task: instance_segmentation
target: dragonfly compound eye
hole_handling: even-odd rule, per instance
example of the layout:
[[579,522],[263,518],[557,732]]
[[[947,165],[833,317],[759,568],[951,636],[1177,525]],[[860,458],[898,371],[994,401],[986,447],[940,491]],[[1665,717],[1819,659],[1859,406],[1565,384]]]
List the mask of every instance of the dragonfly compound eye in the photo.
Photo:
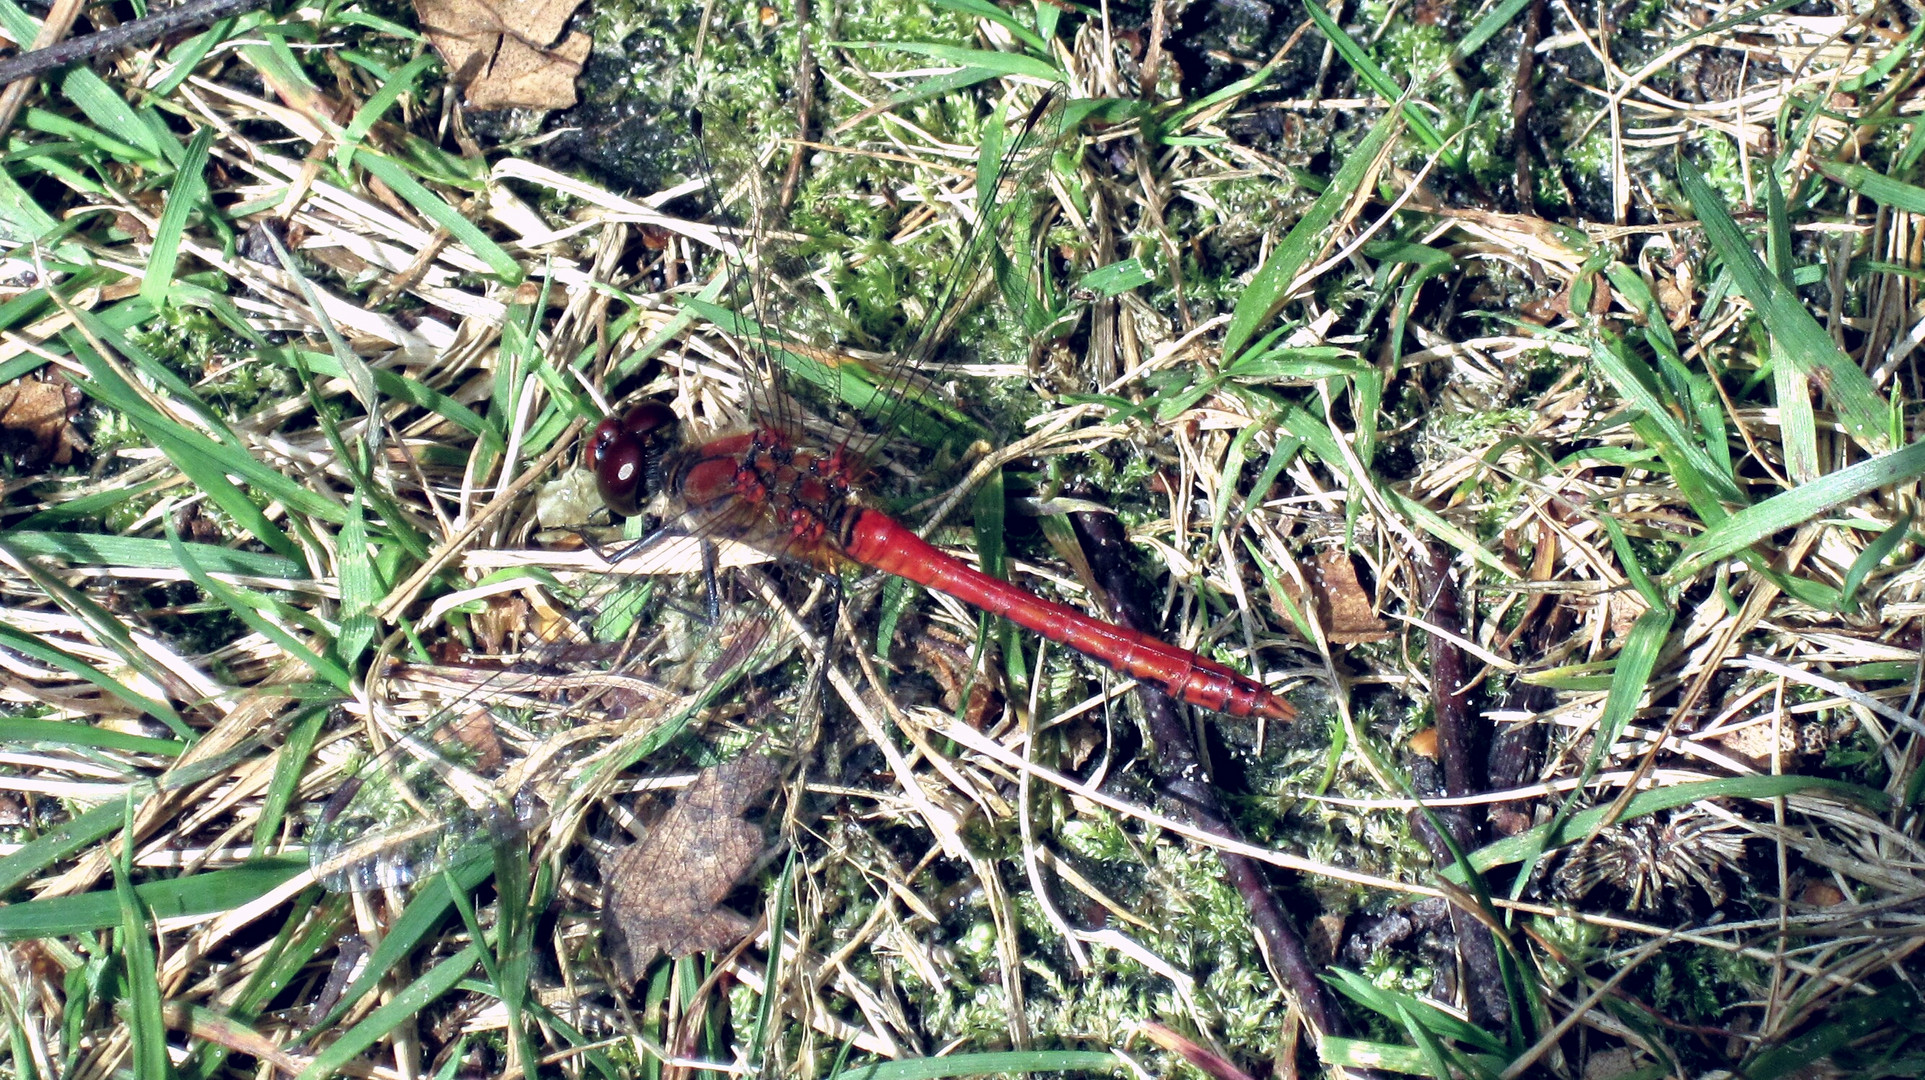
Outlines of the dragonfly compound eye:
[[671,409],[659,401],[643,401],[619,418],[607,418],[597,426],[590,443],[588,464],[595,474],[598,491],[611,512],[624,517],[637,515],[659,485],[663,458],[677,441],[678,425]]

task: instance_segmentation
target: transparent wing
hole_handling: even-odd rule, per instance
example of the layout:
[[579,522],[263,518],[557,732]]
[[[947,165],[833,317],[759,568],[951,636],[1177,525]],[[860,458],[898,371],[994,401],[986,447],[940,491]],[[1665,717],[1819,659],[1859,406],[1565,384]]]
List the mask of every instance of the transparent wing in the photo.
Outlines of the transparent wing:
[[966,312],[996,286],[1001,249],[1013,231],[1033,226],[1051,157],[1067,142],[1067,95],[1059,88],[1045,92],[1031,105],[1008,101],[985,121],[975,169],[955,168],[946,181],[913,189],[930,204],[924,220],[934,220],[952,206],[964,222],[952,256],[939,268],[931,306],[918,319],[907,350],[894,356],[856,350],[864,342],[856,326],[838,311],[820,253],[797,247],[807,239],[785,232],[767,172],[768,151],[718,119],[703,121],[703,156],[712,177],[709,185],[726,220],[718,229],[734,241],[724,256],[735,282],[722,302],[691,300],[686,305],[734,342],[745,410],[751,422],[805,434],[862,459],[898,432],[921,446],[962,445],[981,432],[938,388],[926,370]]
[[548,820],[613,748],[650,750],[676,735],[742,680],[781,660],[791,646],[752,605],[739,606],[721,628],[677,611],[665,583],[611,574],[582,593],[575,614],[547,626],[532,618],[525,633],[541,638],[511,670],[470,664],[393,664],[383,685],[382,726],[399,726],[407,715],[427,714],[356,771],[313,816],[307,832],[309,863],[325,888],[345,892],[402,886],[486,851],[489,843],[515,843]]

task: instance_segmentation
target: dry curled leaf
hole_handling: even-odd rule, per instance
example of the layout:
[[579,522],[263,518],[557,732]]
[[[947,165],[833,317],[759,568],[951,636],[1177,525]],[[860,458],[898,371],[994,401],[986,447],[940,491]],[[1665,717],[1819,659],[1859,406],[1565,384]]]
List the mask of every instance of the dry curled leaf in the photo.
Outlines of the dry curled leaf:
[[660,952],[677,957],[726,948],[745,935],[753,924],[745,917],[720,905],[765,846],[762,828],[741,818],[780,773],[778,761],[753,750],[736,760],[702,771],[642,840],[619,850],[608,863],[603,916],[604,947],[619,980],[632,987]]
[[1391,636],[1387,625],[1375,614],[1370,597],[1359,582],[1351,556],[1345,551],[1330,548],[1317,556],[1317,600],[1328,640],[1333,644],[1350,645],[1386,640]]
[[480,110],[511,108],[566,109],[577,104],[574,84],[590,51],[591,38],[576,31],[557,41],[580,0],[415,0],[415,9],[430,38],[453,72],[453,80],[465,88],[467,106]]
[[86,443],[72,427],[72,420],[81,400],[78,389],[63,379],[46,380],[23,378],[0,386],[0,450],[16,453],[31,464],[64,465],[70,463],[74,451],[86,449]]

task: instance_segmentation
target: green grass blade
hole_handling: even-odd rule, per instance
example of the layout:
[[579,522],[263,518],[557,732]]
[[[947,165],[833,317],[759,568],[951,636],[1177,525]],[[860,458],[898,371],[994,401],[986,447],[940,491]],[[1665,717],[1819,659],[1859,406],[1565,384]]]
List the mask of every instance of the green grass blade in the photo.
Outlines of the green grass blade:
[[1047,56],[1049,51],[1048,43],[1032,29],[1012,17],[1002,9],[984,0],[932,0],[935,6],[994,22],[1002,26],[1036,53]]
[[204,175],[210,148],[218,131],[210,125],[201,127],[193,136],[166,200],[154,234],[151,252],[142,281],[140,294],[156,311],[163,307],[177,268],[179,246],[190,214],[205,203],[208,189]]
[[[1619,821],[1623,822],[1703,800],[1720,799],[1770,800],[1802,792],[1823,792],[1850,799],[1880,812],[1894,801],[1882,791],[1833,779],[1792,775],[1773,776],[1747,776],[1674,785],[1643,791],[1633,797]],[[1587,836],[1612,808],[1607,804],[1574,814],[1561,823],[1553,821],[1488,845],[1470,854],[1471,864],[1481,873],[1531,857],[1534,852],[1549,850]],[[1463,884],[1462,870],[1451,866],[1442,872],[1447,879]]]
[[1237,301],[1223,340],[1222,357],[1226,365],[1239,359],[1255,335],[1270,323],[1287,299],[1285,292],[1299,275],[1331,242],[1330,226],[1375,169],[1379,155],[1404,125],[1400,114],[1393,110],[1379,119],[1359,145],[1348,153],[1341,168],[1328,186],[1274,250]]
[[135,845],[133,822],[133,801],[130,797],[123,810],[124,819],[119,858],[112,860],[113,891],[119,922],[118,943],[128,1007],[125,1018],[132,1049],[134,1076],[161,1080],[172,1075],[165,1024],[162,1013],[162,995],[157,981],[158,963],[148,916],[132,884],[132,852]]
[[471,944],[411,981],[387,1003],[376,1009],[316,1055],[297,1080],[316,1080],[336,1074],[361,1054],[457,985],[478,963],[482,946],[478,943]]
[[1801,375],[1821,382],[1848,432],[1873,450],[1890,447],[1888,428],[1891,404],[1875,390],[1868,375],[1838,347],[1790,288],[1767,269],[1705,178],[1686,158],[1678,158],[1679,181],[1710,242],[1728,268],[1735,283]]
[[[431,943],[452,904],[447,888],[426,887],[418,891],[380,942],[368,956],[362,969],[327,1015],[313,1020],[303,1039],[328,1029],[375,988],[379,981],[413,951]],[[463,858],[448,869],[458,887],[472,890],[493,872],[493,862],[486,852],[477,852],[473,857]]]
[[1723,519],[1720,504],[1744,505],[1748,500],[1731,475],[1719,466],[1665,404],[1654,388],[1658,380],[1649,367],[1632,355],[1617,338],[1602,333],[1591,340],[1591,355],[1594,365],[1609,380],[1630,407],[1638,411],[1651,432],[1645,439],[1669,463],[1674,477],[1701,517]]
[[[181,544],[176,544],[182,567],[199,588],[224,605],[251,628],[279,646],[287,655],[304,663],[317,675],[345,694],[351,692],[351,675],[332,660],[317,653],[261,613],[282,607],[266,597],[248,590],[228,587],[208,576]],[[179,541],[171,519],[167,522],[169,539]]]
[[1925,474],[1925,440],[1830,473],[1809,484],[1782,493],[1739,512],[1712,526],[1687,545],[1661,580],[1667,588],[1675,588],[1718,561],[1746,549],[1780,531],[1799,525],[1843,502],[1890,485],[1906,482]]
[[[1363,46],[1356,42],[1323,7],[1319,0],[1307,0],[1304,6],[1311,19],[1331,43],[1340,57],[1355,71],[1361,80],[1387,101],[1401,101],[1400,109],[1410,127],[1432,152],[1446,150],[1447,141],[1430,123],[1428,117],[1413,101],[1405,100],[1407,94],[1377,63]],[[1455,172],[1463,168],[1462,154],[1458,151],[1446,151],[1443,158]]]
[[[163,919],[233,910],[263,896],[307,868],[305,859],[276,857],[249,861],[245,866],[136,885],[133,892],[155,918]],[[112,889],[70,896],[41,899],[0,906],[0,940],[9,941],[93,932],[120,926],[121,908],[117,894]],[[121,806],[108,806],[115,817],[121,816]]]
[[1587,781],[1610,752],[1613,744],[1635,713],[1638,702],[1645,694],[1675,617],[1675,612],[1668,604],[1647,611],[1638,618],[1625,638],[1604,707],[1599,717],[1590,757],[1582,774]]
[[121,96],[89,67],[82,65],[70,69],[61,82],[61,94],[76,106],[102,131],[112,132],[135,141],[146,155],[149,167],[159,166],[181,152],[177,143],[173,146],[174,155],[168,154],[151,126],[143,121]]
[[[5,536],[5,545],[21,557],[57,557],[69,565],[156,569],[179,567],[176,551],[166,540],[99,534],[67,533],[9,529]],[[186,549],[207,572],[292,581],[312,580],[304,565],[280,556],[198,543],[183,543]]]
[[1607,530],[1614,551],[1629,580],[1651,610],[1668,607],[1668,600],[1652,581],[1638,561],[1620,524],[1612,514],[1600,514],[1599,519]]
[[1883,562],[1906,536],[1914,517],[1914,509],[1908,507],[1897,522],[1885,530],[1866,547],[1847,570],[1841,586],[1841,603],[1848,611],[1857,607],[1856,594],[1866,577]]
[[521,267],[514,258],[482,232],[480,228],[414,178],[398,161],[365,149],[356,156],[363,168],[386,184],[418,211],[434,222],[487,263],[493,272],[507,285],[517,285],[525,275]]
[[[23,883],[38,877],[51,865],[97,843],[120,827],[123,807],[111,802],[78,815],[48,830],[0,859],[0,896],[4,896]],[[19,910],[19,905],[0,907],[0,914]],[[0,928],[0,939],[6,935]]]
[[1068,78],[1062,71],[1045,60],[1021,53],[966,48],[927,42],[853,42],[834,42],[837,47],[856,49],[888,49],[926,56],[967,70],[992,73],[996,77],[1026,77],[1052,84],[1068,82]]
[[1880,204],[1905,213],[1925,215],[1925,188],[1893,178],[1879,171],[1857,163],[1839,163],[1820,160],[1816,163],[1819,169],[1827,178]]
[[71,746],[117,750],[133,753],[177,757],[187,749],[187,742],[149,737],[105,728],[98,728],[78,721],[22,718],[0,718],[0,745],[17,745]]
[[[142,713],[164,722],[173,721],[170,726],[181,724],[178,715],[168,703],[146,696],[103,672],[87,661],[50,644],[39,636],[19,632],[10,627],[0,626],[0,645],[64,671],[95,686]],[[185,735],[184,726],[176,729]]]
[[275,771],[264,796],[262,809],[252,834],[254,853],[260,855],[274,846],[289,807],[296,796],[312,750],[328,714],[328,707],[317,703],[311,706],[291,725],[288,736],[276,753]]
[[877,1063],[835,1073],[835,1080],[936,1080],[951,1077],[1066,1071],[1105,1070],[1118,1068],[1123,1064],[1115,1055],[1105,1052],[1055,1050],[1051,1051],[1020,1051],[955,1055],[933,1058],[912,1059]]
[[1468,57],[1507,27],[1514,18],[1531,4],[1534,0],[1504,0],[1477,21],[1470,31],[1457,41],[1453,47],[1453,55],[1462,58]]

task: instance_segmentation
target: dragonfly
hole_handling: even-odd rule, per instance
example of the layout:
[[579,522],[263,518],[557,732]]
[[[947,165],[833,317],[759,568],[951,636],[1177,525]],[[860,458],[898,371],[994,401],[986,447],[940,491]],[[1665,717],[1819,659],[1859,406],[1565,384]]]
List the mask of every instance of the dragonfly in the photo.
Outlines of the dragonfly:
[[[613,518],[653,520],[659,527],[622,548],[597,552],[614,572],[633,578],[691,573],[690,550],[699,552],[710,622],[723,615],[715,577],[717,548],[749,553],[835,581],[866,569],[896,576],[1011,622],[1200,708],[1233,717],[1288,721],[1297,714],[1290,702],[1257,679],[1192,651],[1037,595],[944,551],[889,514],[870,489],[879,456],[891,440],[928,419],[935,394],[924,375],[939,348],[938,333],[978,292],[981,278],[1010,276],[1001,246],[1058,149],[1070,142],[1066,94],[1059,86],[1013,117],[1013,138],[992,119],[978,163],[974,221],[963,237],[920,341],[902,359],[878,374],[836,351],[790,340],[780,331],[780,281],[760,223],[728,232],[733,307],[691,301],[687,306],[733,338],[744,405],[733,423],[702,423],[656,395],[607,412],[586,442],[582,459],[602,504]],[[436,731],[407,735],[336,793],[310,837],[310,857],[324,885],[351,890],[406,883],[447,864],[476,835],[504,836],[534,825],[546,800],[531,794],[531,773],[522,765],[509,777],[477,740],[460,737],[459,702],[433,721]],[[789,641],[775,634],[770,641],[736,649],[732,667],[709,660],[705,703],[748,670],[765,668]],[[813,422],[805,401],[824,397],[843,404],[841,425]],[[525,749],[556,741],[510,727],[509,737]],[[597,624],[626,621],[633,611],[595,611]],[[751,195],[752,217],[767,217],[766,196]],[[729,626],[770,622],[738,614]]]

